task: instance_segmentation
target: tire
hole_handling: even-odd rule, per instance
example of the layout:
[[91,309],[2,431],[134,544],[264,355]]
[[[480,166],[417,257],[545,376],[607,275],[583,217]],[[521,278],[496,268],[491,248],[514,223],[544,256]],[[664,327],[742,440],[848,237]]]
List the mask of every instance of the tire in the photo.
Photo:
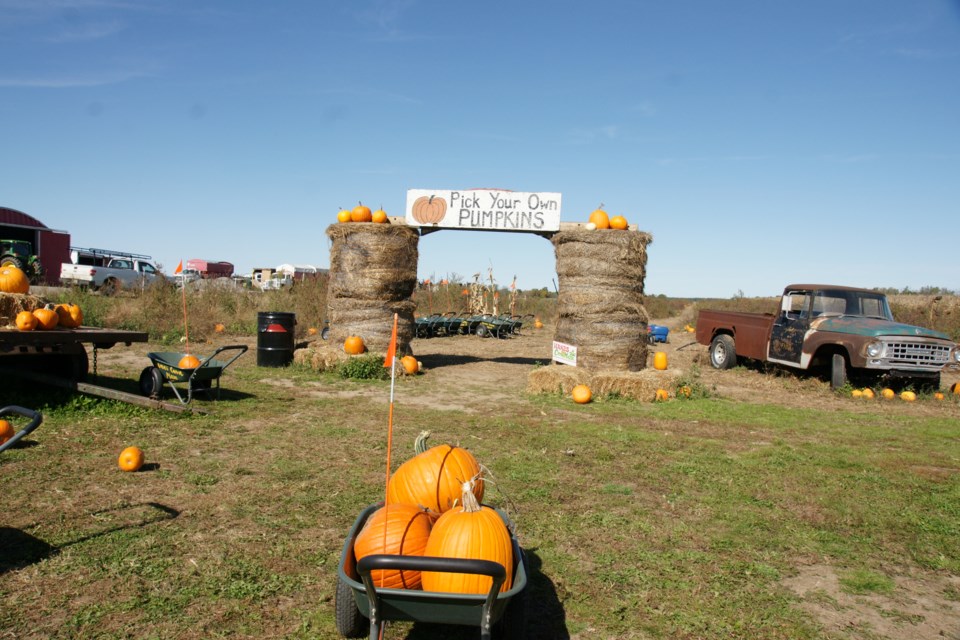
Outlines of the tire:
[[109,278],[102,284],[100,288],[100,292],[104,295],[108,296],[112,296],[117,294],[121,288],[120,282],[114,278]]
[[849,380],[848,375],[846,359],[844,355],[836,352],[832,357],[831,362],[831,373],[830,377],[831,389],[836,390],[845,386]]
[[709,350],[710,360],[711,365],[716,369],[723,370],[730,369],[736,366],[737,359],[734,340],[731,336],[724,334],[716,336],[711,343]]
[[13,255],[5,255],[0,260],[0,266],[13,266],[18,268],[22,270],[24,269],[24,264],[22,260],[18,257]]
[[345,638],[362,638],[367,635],[369,628],[369,621],[360,611],[356,604],[352,588],[338,577],[335,595],[335,619],[337,631]]
[[139,381],[140,394],[155,400],[159,399],[162,391],[164,380],[162,372],[156,367],[152,366],[148,366],[142,371]]

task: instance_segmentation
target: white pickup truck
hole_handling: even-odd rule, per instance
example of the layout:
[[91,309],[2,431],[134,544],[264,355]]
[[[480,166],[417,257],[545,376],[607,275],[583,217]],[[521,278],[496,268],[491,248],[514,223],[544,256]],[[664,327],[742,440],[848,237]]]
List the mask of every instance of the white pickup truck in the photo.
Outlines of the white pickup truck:
[[110,259],[106,266],[65,263],[61,265],[60,281],[65,286],[74,286],[87,287],[109,295],[115,293],[123,288],[139,288],[156,280],[166,278],[152,263],[136,258],[118,258]]

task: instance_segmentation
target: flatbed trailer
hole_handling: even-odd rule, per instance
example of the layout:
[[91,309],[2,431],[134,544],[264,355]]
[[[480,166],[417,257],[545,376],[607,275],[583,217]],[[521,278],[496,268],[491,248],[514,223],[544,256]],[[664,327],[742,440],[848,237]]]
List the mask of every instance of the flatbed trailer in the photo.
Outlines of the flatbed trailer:
[[128,346],[135,342],[147,342],[149,335],[145,332],[89,327],[70,329],[60,327],[50,330],[36,331],[0,330],[0,366],[9,369],[22,369],[79,381],[84,379],[89,371],[89,360],[85,344],[93,345],[94,371],[96,373],[96,354],[98,349],[108,349],[120,343]]

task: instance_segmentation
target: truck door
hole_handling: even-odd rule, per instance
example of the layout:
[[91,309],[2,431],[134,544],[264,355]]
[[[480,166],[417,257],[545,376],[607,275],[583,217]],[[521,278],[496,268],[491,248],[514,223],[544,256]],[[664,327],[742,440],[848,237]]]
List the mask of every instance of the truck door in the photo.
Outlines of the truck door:
[[773,324],[768,349],[768,360],[800,366],[804,337],[810,326],[812,295],[807,291],[789,291],[784,293],[780,312]]

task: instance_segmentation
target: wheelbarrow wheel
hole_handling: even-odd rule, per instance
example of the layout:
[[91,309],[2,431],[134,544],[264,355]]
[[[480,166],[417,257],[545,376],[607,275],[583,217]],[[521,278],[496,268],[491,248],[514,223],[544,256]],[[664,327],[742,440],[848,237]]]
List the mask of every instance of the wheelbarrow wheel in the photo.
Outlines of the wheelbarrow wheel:
[[369,628],[369,621],[360,611],[356,604],[352,588],[342,580],[338,578],[335,596],[335,619],[337,630],[344,638],[362,638],[367,636]]
[[164,381],[164,377],[161,371],[157,367],[149,366],[142,371],[139,381],[139,386],[141,395],[154,399],[159,399],[162,391]]

